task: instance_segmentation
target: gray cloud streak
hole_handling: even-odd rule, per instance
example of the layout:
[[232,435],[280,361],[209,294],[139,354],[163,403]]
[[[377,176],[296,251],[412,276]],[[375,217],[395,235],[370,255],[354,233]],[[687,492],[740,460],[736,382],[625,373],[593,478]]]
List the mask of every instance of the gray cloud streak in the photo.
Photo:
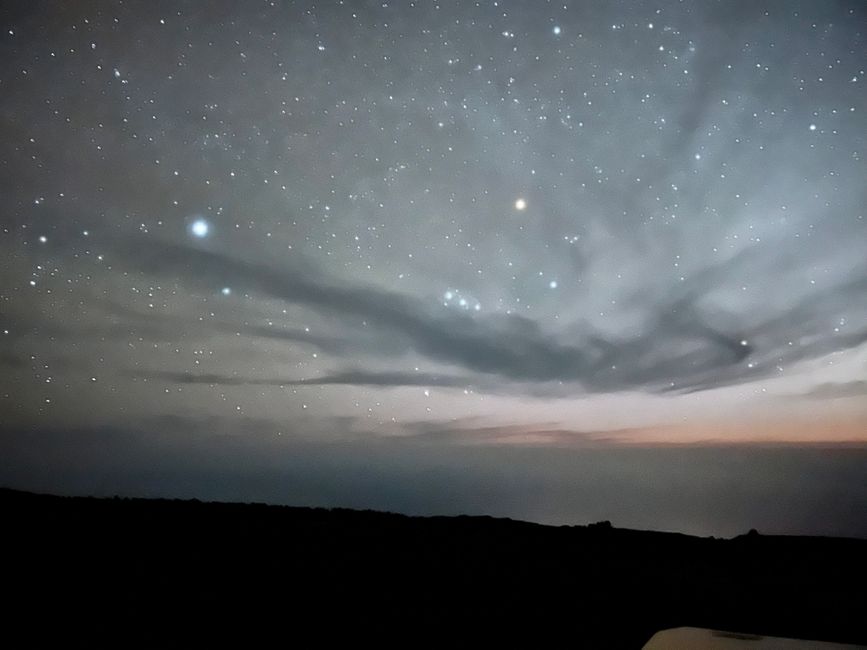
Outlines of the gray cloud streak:
[[300,386],[309,385],[351,385],[389,387],[412,386],[433,386],[452,387],[472,385],[472,381],[462,377],[424,373],[382,372],[375,372],[360,370],[347,370],[312,378],[256,378],[210,373],[195,374],[183,372],[163,371],[137,371],[128,373],[134,376],[185,384],[232,385]]
[[793,397],[801,398],[806,397],[816,399],[830,399],[860,397],[867,397],[867,381],[863,380],[858,380],[854,381],[841,383],[824,383],[819,385],[807,392]]
[[[622,389],[663,390],[701,390],[761,377],[771,371],[766,368],[747,369],[745,360],[752,356],[781,360],[809,358],[833,349],[853,347],[864,341],[862,331],[789,346],[786,341],[808,337],[815,332],[814,314],[823,314],[867,297],[867,279],[850,279],[817,298],[809,297],[782,314],[719,317],[721,321],[739,320],[744,324],[731,336],[707,324],[711,317],[700,308],[699,298],[715,289],[714,279],[729,271],[721,264],[692,280],[688,291],[665,304],[645,305],[646,329],[642,334],[621,340],[590,331],[566,343],[531,319],[512,314],[469,315],[436,308],[419,298],[372,287],[333,283],[317,269],[288,264],[281,268],[240,260],[214,250],[154,241],[139,241],[124,250],[123,260],[148,273],[178,277],[184,284],[230,284],[274,298],[301,304],[342,318],[347,328],[367,321],[398,338],[395,352],[403,352],[407,346],[438,362],[460,365],[469,371],[497,376],[504,380],[534,382],[554,381],[579,382],[588,391],[606,391]],[[819,300],[819,309],[810,307],[812,300]]]

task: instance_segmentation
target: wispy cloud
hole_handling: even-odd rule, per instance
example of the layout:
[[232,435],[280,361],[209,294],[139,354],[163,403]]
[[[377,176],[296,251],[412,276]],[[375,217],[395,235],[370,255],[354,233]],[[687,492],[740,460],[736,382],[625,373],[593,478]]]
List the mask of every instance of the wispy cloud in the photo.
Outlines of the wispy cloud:
[[233,385],[298,386],[307,385],[349,385],[391,387],[408,386],[440,386],[445,387],[466,386],[472,384],[469,379],[456,376],[421,373],[387,372],[373,372],[361,370],[348,370],[311,378],[258,378],[208,373],[199,374],[184,372],[162,371],[136,371],[129,373],[135,376],[184,384]]
[[[772,372],[776,364],[815,357],[831,350],[852,348],[867,340],[867,328],[831,335],[819,330],[820,320],[854,301],[867,301],[867,276],[847,280],[819,296],[809,296],[784,309],[752,314],[723,314],[702,304],[702,297],[715,289],[715,279],[731,271],[721,263],[700,274],[679,294],[662,303],[650,300],[640,306],[646,318],[640,334],[630,337],[612,337],[588,329],[570,334],[568,340],[558,333],[544,330],[538,322],[517,314],[468,314],[442,309],[433,301],[380,288],[333,281],[319,270],[299,263],[276,266],[246,261],[216,251],[146,239],[127,246],[121,260],[149,273],[171,276],[190,286],[230,284],[265,296],[299,304],[341,318],[348,333],[364,321],[388,336],[394,345],[374,350],[385,357],[403,354],[408,348],[440,363],[460,366],[469,372],[499,377],[503,382],[575,382],[590,392],[635,389],[648,391],[701,390],[756,379]],[[330,383],[379,383],[387,385],[416,381],[413,375],[390,374],[362,376],[350,373]],[[729,263],[743,266],[743,258]]]
[[798,397],[807,397],[817,399],[829,399],[867,396],[867,381],[861,380],[842,383],[827,383],[821,384],[808,391],[797,396]]

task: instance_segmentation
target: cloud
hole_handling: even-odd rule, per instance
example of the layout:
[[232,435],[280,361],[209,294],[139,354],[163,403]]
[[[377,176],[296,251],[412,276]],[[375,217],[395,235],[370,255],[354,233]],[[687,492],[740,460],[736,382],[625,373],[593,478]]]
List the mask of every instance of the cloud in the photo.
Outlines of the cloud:
[[841,383],[826,383],[818,385],[811,390],[799,395],[792,397],[807,397],[817,399],[828,399],[843,398],[867,396],[867,381],[860,380]]
[[476,417],[470,417],[446,422],[438,421],[401,422],[400,428],[403,439],[424,443],[468,446],[507,445],[565,448],[610,448],[622,446],[624,437],[639,438],[645,430],[641,428],[595,431],[565,429],[555,424],[547,423],[508,425],[486,423],[483,419]]
[[128,373],[135,376],[184,384],[233,385],[298,386],[309,385],[349,385],[391,387],[410,386],[434,386],[451,387],[472,385],[472,381],[464,377],[423,373],[385,372],[373,372],[361,370],[347,370],[312,378],[256,378],[208,373],[198,374],[169,371],[137,371]]
[[129,376],[172,383],[187,384],[238,386],[250,385],[283,387],[290,386],[342,385],[387,388],[414,387],[431,387],[469,389],[476,393],[529,396],[543,398],[569,398],[585,393],[576,383],[553,382],[524,382],[506,381],[487,375],[474,374],[460,375],[441,373],[391,371],[371,371],[355,368],[340,370],[315,377],[304,378],[292,377],[248,377],[235,374],[197,373],[136,368],[125,373]]
[[319,335],[297,328],[272,327],[247,323],[240,325],[229,323],[217,323],[213,325],[215,330],[225,333],[240,334],[282,341],[305,343],[313,346],[324,352],[342,354],[352,351],[357,351],[364,348],[363,342],[344,339],[339,337]]
[[[749,265],[752,253],[746,253],[700,272],[681,293],[665,301],[636,299],[645,319],[640,333],[630,337],[615,337],[583,328],[567,338],[543,329],[538,322],[514,313],[468,314],[442,308],[437,302],[380,288],[334,281],[320,270],[300,261],[275,266],[241,260],[214,250],[143,238],[122,248],[119,259],[145,272],[177,278],[187,285],[207,287],[229,285],[273,298],[299,304],[339,318],[348,339],[367,322],[388,336],[393,345],[374,352],[391,357],[411,349],[437,362],[459,366],[468,371],[515,382],[574,382],[591,392],[635,389],[648,391],[701,390],[756,379],[773,371],[769,359],[777,363],[810,358],[834,349],[854,347],[867,340],[867,330],[830,335],[818,325],[821,318],[854,302],[867,300],[867,280],[860,275],[773,313],[730,314],[702,304],[705,296],[717,288],[718,281]],[[713,322],[726,323],[729,333]],[[391,379],[409,379],[396,373]],[[746,359],[756,359],[750,368]]]

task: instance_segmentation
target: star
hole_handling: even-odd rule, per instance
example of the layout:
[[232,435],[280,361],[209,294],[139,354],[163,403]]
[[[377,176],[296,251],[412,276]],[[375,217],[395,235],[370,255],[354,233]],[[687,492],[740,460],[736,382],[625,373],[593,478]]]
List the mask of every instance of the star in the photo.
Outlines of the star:
[[206,237],[209,233],[210,229],[210,225],[206,220],[202,219],[198,219],[192,223],[190,227],[190,231],[192,235],[198,238],[202,238]]
[[526,200],[522,198],[518,198],[515,202],[514,206],[516,210],[521,211],[525,210],[527,206],[527,204]]

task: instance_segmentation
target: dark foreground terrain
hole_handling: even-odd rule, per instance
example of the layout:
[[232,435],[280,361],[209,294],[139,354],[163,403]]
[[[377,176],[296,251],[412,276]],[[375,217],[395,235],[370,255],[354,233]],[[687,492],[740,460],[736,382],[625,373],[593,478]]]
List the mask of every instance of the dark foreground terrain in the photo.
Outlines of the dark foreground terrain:
[[760,634],[867,644],[867,540],[746,535],[730,540],[615,529],[604,524],[559,528],[485,517],[419,518],[384,513],[182,501],[64,498],[0,490],[3,527],[2,638],[22,640],[5,646],[61,647],[313,647],[339,645],[463,646],[496,645],[639,648],[658,629],[680,626],[705,627]]

